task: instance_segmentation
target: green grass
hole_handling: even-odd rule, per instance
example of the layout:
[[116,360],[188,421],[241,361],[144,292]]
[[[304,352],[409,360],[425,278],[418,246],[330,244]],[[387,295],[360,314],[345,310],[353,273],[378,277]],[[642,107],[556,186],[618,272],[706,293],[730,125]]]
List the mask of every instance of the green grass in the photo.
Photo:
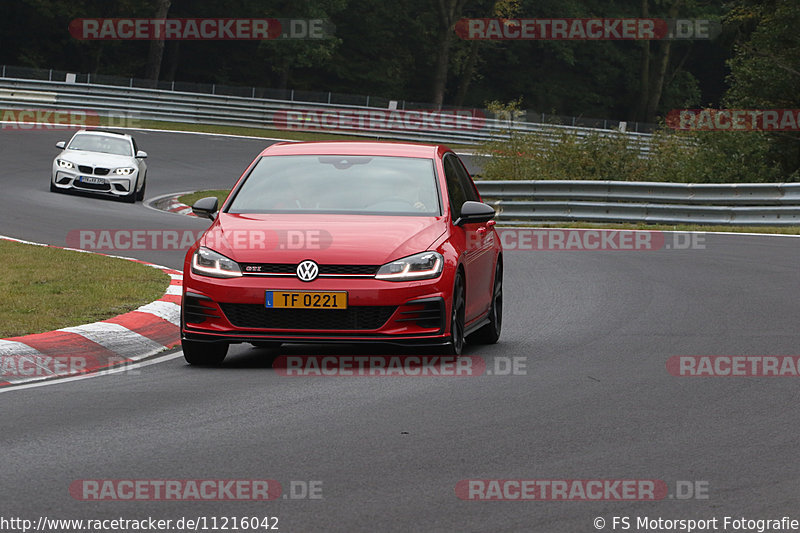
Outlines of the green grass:
[[0,256],[4,264],[0,272],[0,292],[3,296],[0,308],[0,338],[38,333],[103,320],[135,309],[161,297],[169,284],[170,277],[160,270],[130,261],[91,254],[0,240]]
[[199,199],[211,196],[215,196],[218,198],[220,208],[230,191],[231,190],[206,190],[204,191],[199,191],[183,195],[178,198],[178,201],[190,206]]

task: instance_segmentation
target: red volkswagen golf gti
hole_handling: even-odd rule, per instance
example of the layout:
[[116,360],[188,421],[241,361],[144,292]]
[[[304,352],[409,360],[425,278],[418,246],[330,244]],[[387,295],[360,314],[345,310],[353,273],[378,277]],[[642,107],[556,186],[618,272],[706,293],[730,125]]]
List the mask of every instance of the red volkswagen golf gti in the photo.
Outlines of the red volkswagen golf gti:
[[222,363],[230,343],[251,343],[257,346],[278,346],[282,343],[342,343],[373,342],[432,347],[454,356],[460,354],[465,341],[494,344],[500,336],[502,317],[502,250],[494,226],[492,207],[481,202],[478,191],[457,155],[444,146],[381,142],[277,143],[262,151],[245,171],[219,210],[216,198],[201,198],[193,207],[195,214],[212,218],[213,224],[187,252],[184,268],[181,336],[184,356],[190,364],[210,365]]

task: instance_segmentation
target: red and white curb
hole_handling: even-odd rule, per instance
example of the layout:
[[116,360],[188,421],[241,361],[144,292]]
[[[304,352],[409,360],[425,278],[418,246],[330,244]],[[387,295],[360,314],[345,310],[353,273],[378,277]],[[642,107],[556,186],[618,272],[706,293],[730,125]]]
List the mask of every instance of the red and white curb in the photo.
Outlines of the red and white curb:
[[196,217],[197,215],[194,214],[191,207],[179,201],[178,198],[184,194],[180,194],[175,196],[168,199],[167,203],[163,206],[163,210],[174,213]]
[[[171,277],[170,284],[162,297],[133,311],[94,323],[64,328],[50,332],[0,339],[0,387],[4,387],[37,381],[88,374],[135,363],[178,345],[180,341],[179,327],[182,284],[182,272],[133,258],[102,254],[97,254],[134,261],[163,271]],[[79,249],[59,247],[1,236],[0,239],[85,253],[94,253]]]

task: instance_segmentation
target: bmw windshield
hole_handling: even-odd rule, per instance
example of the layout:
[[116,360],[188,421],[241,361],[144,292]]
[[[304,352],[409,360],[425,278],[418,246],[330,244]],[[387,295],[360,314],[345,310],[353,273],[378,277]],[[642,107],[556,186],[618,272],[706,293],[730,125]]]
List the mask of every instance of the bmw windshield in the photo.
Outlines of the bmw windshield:
[[320,155],[298,155],[294,156],[266,156],[261,158],[236,193],[226,212],[235,214],[256,213],[310,213],[423,216],[440,216],[441,210],[433,159],[383,156]]
[[133,156],[131,144],[128,140],[121,138],[115,138],[104,135],[81,134],[73,137],[67,149],[74,150],[88,151],[127,156]]

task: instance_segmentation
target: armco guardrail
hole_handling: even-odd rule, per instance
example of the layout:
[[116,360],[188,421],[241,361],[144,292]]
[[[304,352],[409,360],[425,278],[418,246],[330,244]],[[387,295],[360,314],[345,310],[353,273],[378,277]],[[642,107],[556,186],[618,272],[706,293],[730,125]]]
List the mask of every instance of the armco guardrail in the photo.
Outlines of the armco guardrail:
[[743,225],[764,226],[800,225],[800,183],[752,184],[694,184],[647,182],[599,181],[509,181],[476,181],[483,200],[494,206],[498,212],[498,220],[506,224],[527,224],[537,221],[626,222],[637,223]]
[[[16,109],[30,109],[84,110],[107,116],[133,116],[139,119],[279,129],[344,132],[371,137],[447,143],[477,143],[506,136],[509,130],[538,134],[556,143],[560,133],[616,135],[620,132],[501,120],[475,115],[459,115],[454,111],[401,111],[378,108],[179,92],[164,90],[54,81],[0,78],[0,107]],[[791,225],[800,223],[800,184],[694,184],[600,181],[497,181],[479,183],[480,192],[499,210],[499,220],[509,224],[543,221],[643,222],[748,225]],[[626,136],[646,156],[651,135],[628,132]],[[338,120],[331,129],[323,127],[334,119]]]
[[[620,135],[617,131],[504,120],[490,117],[477,110],[394,110],[382,108],[181,92],[176,91],[55,81],[0,78],[0,106],[7,108],[27,108],[35,104],[38,108],[90,110],[104,116],[125,115],[140,119],[203,124],[323,132],[336,132],[369,137],[455,144],[474,144],[508,136],[510,131],[540,135],[544,141],[557,142],[563,132],[584,136],[591,134]],[[643,157],[648,153],[651,134],[627,132],[623,133]],[[37,92],[41,94],[41,100],[31,102]],[[54,93],[55,101],[48,100]]]

